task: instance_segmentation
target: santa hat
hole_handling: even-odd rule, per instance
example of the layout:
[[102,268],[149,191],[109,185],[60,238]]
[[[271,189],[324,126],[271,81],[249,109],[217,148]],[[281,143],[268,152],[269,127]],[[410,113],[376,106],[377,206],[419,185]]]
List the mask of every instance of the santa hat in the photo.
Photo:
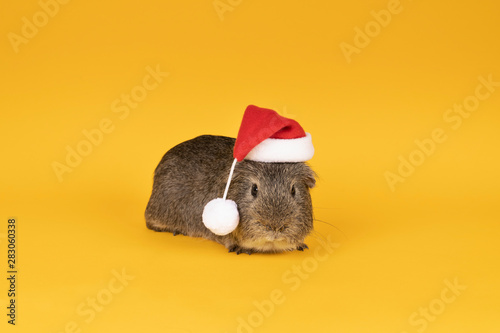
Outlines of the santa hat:
[[294,120],[280,116],[276,111],[249,105],[245,111],[235,144],[233,152],[234,159],[223,197],[211,200],[204,208],[202,219],[205,226],[215,234],[224,235],[231,233],[237,226],[239,222],[239,215],[236,203],[226,198],[236,163],[245,159],[254,161],[271,163],[280,162],[304,162],[312,158],[314,151],[311,135],[303,130],[299,123]]

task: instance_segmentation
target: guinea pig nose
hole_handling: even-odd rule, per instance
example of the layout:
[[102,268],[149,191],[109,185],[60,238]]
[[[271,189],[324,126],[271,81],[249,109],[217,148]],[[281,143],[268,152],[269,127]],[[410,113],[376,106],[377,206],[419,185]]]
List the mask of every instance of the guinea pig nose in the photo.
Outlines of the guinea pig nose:
[[261,225],[265,227],[267,231],[282,232],[287,228],[287,226],[286,224],[275,226],[277,225],[264,224],[266,223],[259,222]]

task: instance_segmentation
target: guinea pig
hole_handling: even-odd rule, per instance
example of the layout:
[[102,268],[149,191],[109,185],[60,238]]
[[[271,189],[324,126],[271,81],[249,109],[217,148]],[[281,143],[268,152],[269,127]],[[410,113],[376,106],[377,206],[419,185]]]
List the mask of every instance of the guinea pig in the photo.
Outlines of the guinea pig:
[[152,230],[205,238],[222,244],[231,252],[252,254],[257,252],[268,253],[307,249],[304,239],[313,230],[313,211],[309,189],[315,186],[315,174],[309,166],[303,162],[281,163],[269,163],[244,160],[236,164],[227,197],[237,203],[240,219],[235,231],[221,237],[213,233],[202,223],[202,213],[207,202],[217,197],[222,197],[233,158],[234,138],[219,136],[203,135],[179,144],[168,151],[155,169],[152,193],[145,212],[146,226]]

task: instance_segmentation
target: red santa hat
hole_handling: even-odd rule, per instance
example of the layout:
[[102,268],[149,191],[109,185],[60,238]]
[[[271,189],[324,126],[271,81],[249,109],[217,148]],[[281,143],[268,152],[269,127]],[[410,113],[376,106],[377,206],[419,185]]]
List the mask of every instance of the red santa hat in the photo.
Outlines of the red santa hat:
[[236,202],[226,199],[228,190],[236,163],[245,159],[254,161],[271,163],[282,162],[304,162],[312,158],[314,151],[311,135],[305,132],[297,121],[279,115],[276,111],[249,105],[245,111],[235,144],[233,152],[234,159],[226,186],[223,198],[212,199],[204,208],[202,219],[205,226],[217,235],[225,235],[231,233],[237,226],[239,222],[239,217]]

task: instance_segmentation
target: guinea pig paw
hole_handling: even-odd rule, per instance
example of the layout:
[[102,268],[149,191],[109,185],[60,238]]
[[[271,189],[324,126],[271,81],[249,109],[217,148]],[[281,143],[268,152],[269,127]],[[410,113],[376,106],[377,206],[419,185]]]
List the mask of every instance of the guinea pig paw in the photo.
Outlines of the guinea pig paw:
[[172,232],[173,236],[181,235],[185,235],[179,231],[175,230]]
[[233,252],[237,252],[236,251],[239,247],[239,246],[235,244],[236,245],[230,245],[232,246],[228,247],[228,251],[229,253]]
[[236,252],[237,256],[238,255],[242,253],[247,253],[245,254],[252,255],[250,254],[254,253],[254,251],[250,249],[247,249],[241,248],[237,251]]
[[242,253],[245,253],[249,255],[250,255],[255,252],[254,251],[250,249],[243,248],[236,244],[231,246],[227,249],[230,250],[227,252],[236,252],[237,256],[238,255]]
[[299,251],[304,251],[305,249],[309,249],[307,245],[305,243],[301,243],[303,244],[298,245],[296,249]]

